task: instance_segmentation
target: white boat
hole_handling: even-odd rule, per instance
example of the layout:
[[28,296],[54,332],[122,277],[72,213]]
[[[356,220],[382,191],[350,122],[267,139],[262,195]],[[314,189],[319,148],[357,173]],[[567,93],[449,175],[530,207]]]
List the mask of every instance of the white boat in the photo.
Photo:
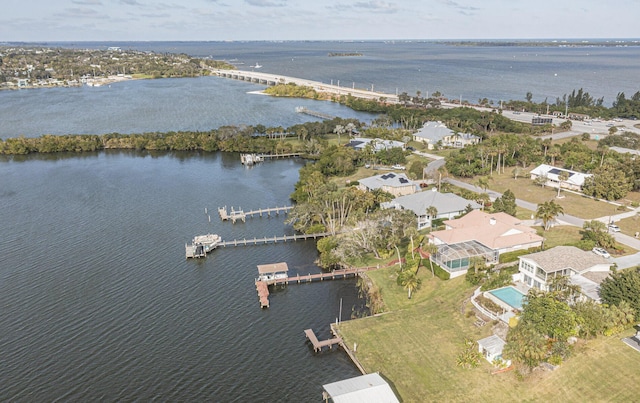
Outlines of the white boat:
[[257,63],[254,65],[249,67],[257,69],[263,68],[261,67],[263,66],[258,63]]
[[220,242],[222,241],[220,236],[216,234],[208,234],[204,235],[200,235],[194,237],[191,244],[185,244],[185,249],[186,257],[189,258],[203,257],[217,247]]

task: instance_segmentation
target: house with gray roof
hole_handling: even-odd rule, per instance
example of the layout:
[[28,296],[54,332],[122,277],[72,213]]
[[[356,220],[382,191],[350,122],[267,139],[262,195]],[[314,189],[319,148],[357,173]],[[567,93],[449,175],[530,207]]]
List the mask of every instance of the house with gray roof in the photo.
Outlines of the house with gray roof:
[[388,173],[361,179],[358,182],[358,188],[364,191],[371,191],[379,189],[389,193],[396,197],[415,193],[420,189],[418,184],[412,181],[403,173],[390,172]]
[[430,121],[425,123],[422,128],[413,134],[413,140],[419,142],[426,144],[430,150],[435,148],[438,145],[445,147],[461,148],[470,144],[476,144],[480,142],[480,137],[478,136],[466,133],[460,133],[450,129],[443,123],[439,121]]
[[590,272],[609,272],[611,264],[607,259],[590,251],[585,251],[573,246],[559,246],[540,252],[519,256],[519,270],[521,281],[531,287],[545,291],[549,291],[549,285],[556,276],[567,276],[572,283],[580,286],[585,297],[594,300],[599,301],[597,284],[583,275]]
[[363,150],[366,146],[370,144],[374,153],[385,150],[389,150],[393,148],[400,148],[404,150],[405,146],[405,143],[398,141],[392,140],[388,140],[376,138],[354,138],[350,140],[348,145],[356,150]]
[[[465,199],[452,193],[439,193],[435,187],[434,189],[398,197],[389,202],[385,202],[381,204],[381,208],[394,208],[398,210],[409,210],[413,211],[417,218],[417,225],[419,230],[425,228],[431,227],[432,220],[442,218],[447,219],[451,219],[464,213],[468,205],[474,210],[480,209],[482,206],[476,202]],[[437,214],[432,217],[426,211],[431,207],[435,207]]]

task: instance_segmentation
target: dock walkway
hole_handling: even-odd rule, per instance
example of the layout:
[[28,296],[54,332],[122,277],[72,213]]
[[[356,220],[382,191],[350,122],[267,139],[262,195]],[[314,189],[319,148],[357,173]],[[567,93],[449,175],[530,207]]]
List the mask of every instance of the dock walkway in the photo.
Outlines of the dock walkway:
[[255,283],[260,303],[261,308],[269,307],[269,295],[268,286],[281,284],[286,285],[293,283],[309,283],[314,281],[318,281],[344,279],[357,276],[361,273],[376,269],[379,267],[375,267],[371,267],[351,268],[336,270],[329,272],[323,272],[314,274],[290,276],[281,278],[270,278],[267,280],[256,279]]
[[311,342],[313,346],[315,352],[321,351],[323,347],[327,346],[331,349],[334,344],[342,344],[342,340],[340,337],[336,337],[329,339],[321,341],[318,340],[313,330],[311,329],[305,329],[304,332],[306,336]]
[[320,118],[326,120],[331,120],[336,118],[336,116],[334,116],[327,114],[315,111],[310,110],[305,107],[297,107],[296,110],[297,113],[301,113]]
[[325,237],[331,235],[331,233],[325,232],[326,233],[304,234],[292,235],[288,235],[269,237],[258,238],[248,239],[237,239],[229,241],[223,241],[218,244],[218,246],[226,247],[229,246],[246,246],[264,244],[311,239],[315,239]]
[[245,222],[247,217],[251,218],[255,215],[259,215],[261,218],[264,214],[270,217],[273,212],[277,215],[281,213],[286,213],[291,210],[294,206],[287,206],[266,208],[262,208],[245,212],[242,209],[236,210],[232,207],[231,208],[230,213],[226,205],[223,207],[219,207],[218,210],[219,215],[222,221],[230,220],[234,223],[238,220]]

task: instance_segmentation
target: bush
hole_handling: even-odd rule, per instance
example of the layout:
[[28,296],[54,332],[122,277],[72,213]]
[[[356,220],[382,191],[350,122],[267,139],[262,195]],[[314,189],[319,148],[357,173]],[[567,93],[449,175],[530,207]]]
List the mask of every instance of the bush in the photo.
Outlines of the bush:
[[449,280],[450,278],[450,273],[443,269],[438,265],[435,263],[433,263],[433,267],[435,276],[436,276],[442,280]]
[[518,257],[526,254],[533,253],[538,251],[538,248],[531,248],[524,250],[520,250],[509,252],[504,253],[499,256],[499,263],[506,263],[518,261]]
[[508,285],[512,282],[512,276],[508,272],[502,272],[495,273],[491,273],[488,278],[484,283],[481,288],[482,291],[494,289],[502,287]]

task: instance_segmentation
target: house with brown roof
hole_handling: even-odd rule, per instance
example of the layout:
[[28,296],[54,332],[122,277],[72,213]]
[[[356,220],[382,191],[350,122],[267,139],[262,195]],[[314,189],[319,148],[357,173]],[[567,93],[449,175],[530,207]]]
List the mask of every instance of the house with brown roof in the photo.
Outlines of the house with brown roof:
[[450,273],[451,278],[465,274],[472,258],[477,256],[484,258],[487,264],[497,263],[500,254],[512,251],[540,247],[543,241],[533,228],[526,226],[522,221],[503,212],[490,214],[479,210],[475,210],[458,219],[445,221],[446,229],[432,232],[429,236],[429,242],[434,244],[438,247],[438,251],[433,257],[433,261]]
[[583,296],[599,302],[599,285],[588,277],[586,273],[597,272],[609,273],[612,264],[605,258],[590,251],[585,251],[573,246],[559,246],[540,252],[519,256],[519,270],[521,281],[531,287],[545,291],[549,291],[549,285],[556,276],[568,276],[570,283],[580,286]]

